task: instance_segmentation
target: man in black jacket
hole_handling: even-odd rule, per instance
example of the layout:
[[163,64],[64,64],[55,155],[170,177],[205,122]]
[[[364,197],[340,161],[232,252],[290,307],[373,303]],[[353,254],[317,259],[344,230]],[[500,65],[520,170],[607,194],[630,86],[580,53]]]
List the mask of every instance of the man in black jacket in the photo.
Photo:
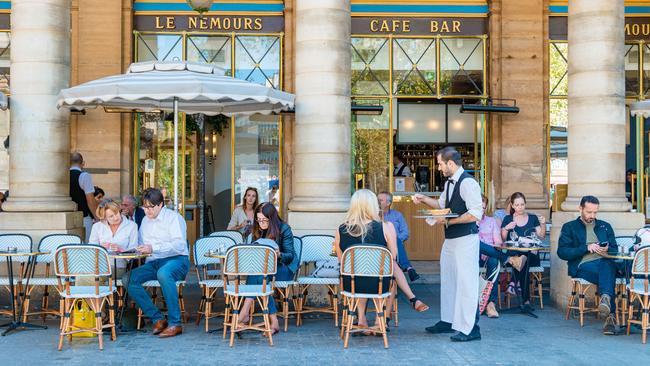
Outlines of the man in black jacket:
[[616,279],[616,265],[613,260],[602,257],[609,251],[616,252],[617,248],[614,230],[607,222],[596,219],[599,207],[599,200],[593,196],[584,196],[581,200],[579,208],[580,217],[563,225],[559,239],[557,253],[559,258],[568,261],[568,274],[573,278],[580,278],[597,285],[601,296],[599,307],[600,314],[606,318],[603,333],[607,335],[612,335],[616,333],[615,283]]

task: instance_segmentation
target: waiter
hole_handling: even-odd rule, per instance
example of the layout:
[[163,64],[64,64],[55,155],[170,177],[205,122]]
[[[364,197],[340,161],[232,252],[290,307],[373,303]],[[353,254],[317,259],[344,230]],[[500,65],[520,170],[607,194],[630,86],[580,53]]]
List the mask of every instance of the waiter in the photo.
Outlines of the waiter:
[[462,167],[461,155],[452,147],[446,147],[439,151],[436,156],[439,171],[448,179],[442,194],[438,200],[419,194],[413,196],[414,204],[424,203],[433,208],[449,208],[452,213],[458,214],[457,218],[426,219],[429,225],[441,224],[445,226],[445,241],[442,248],[440,264],[441,280],[441,321],[425,329],[431,333],[456,333],[450,337],[452,341],[462,342],[482,339],[478,325],[479,251],[479,241],[476,222],[482,218],[482,202],[480,185]]

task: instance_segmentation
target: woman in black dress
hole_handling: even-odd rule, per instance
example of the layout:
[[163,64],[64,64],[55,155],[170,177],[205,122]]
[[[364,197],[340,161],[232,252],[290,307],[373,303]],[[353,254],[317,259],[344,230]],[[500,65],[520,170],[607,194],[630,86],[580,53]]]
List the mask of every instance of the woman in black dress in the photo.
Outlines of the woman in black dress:
[[[348,248],[355,245],[377,245],[387,247],[392,254],[394,268],[399,268],[396,261],[397,255],[396,234],[393,224],[389,222],[382,222],[379,216],[379,210],[378,199],[372,191],[366,189],[362,189],[355,192],[352,197],[345,221],[338,229],[335,236],[335,247],[340,263],[343,252]],[[419,312],[427,311],[429,307],[417,298],[412,292],[402,271],[398,270],[392,272],[398,286],[409,299],[412,306]],[[378,288],[377,280],[368,278],[365,282],[362,278],[356,278],[355,283],[355,290],[359,293],[376,293]],[[363,327],[368,325],[365,313],[366,301],[362,301],[359,306],[358,313],[358,324]],[[393,294],[386,303],[386,309],[392,309],[395,296],[396,288],[392,288]]]

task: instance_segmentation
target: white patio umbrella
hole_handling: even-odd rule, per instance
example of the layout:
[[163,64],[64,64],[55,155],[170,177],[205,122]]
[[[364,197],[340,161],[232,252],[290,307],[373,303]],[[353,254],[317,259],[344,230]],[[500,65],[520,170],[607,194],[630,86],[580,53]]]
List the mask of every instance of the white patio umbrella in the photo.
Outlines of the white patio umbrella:
[[80,110],[101,106],[107,109],[129,112],[173,111],[174,119],[174,208],[178,210],[178,111],[190,114],[202,113],[208,115],[222,114],[232,116],[275,113],[293,108],[294,104],[294,95],[265,86],[226,76],[221,68],[207,64],[180,62],[144,62],[131,64],[127,73],[103,78],[87,82],[71,88],[61,90],[56,107]]

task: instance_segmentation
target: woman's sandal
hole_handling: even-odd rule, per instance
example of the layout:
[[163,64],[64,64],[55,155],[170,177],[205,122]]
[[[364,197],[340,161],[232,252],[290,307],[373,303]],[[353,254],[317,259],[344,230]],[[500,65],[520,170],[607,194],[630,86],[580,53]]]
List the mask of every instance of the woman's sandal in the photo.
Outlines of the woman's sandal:
[[424,303],[416,297],[412,297],[414,298],[409,299],[409,301],[414,309],[419,312],[423,312],[429,310],[429,306]]

